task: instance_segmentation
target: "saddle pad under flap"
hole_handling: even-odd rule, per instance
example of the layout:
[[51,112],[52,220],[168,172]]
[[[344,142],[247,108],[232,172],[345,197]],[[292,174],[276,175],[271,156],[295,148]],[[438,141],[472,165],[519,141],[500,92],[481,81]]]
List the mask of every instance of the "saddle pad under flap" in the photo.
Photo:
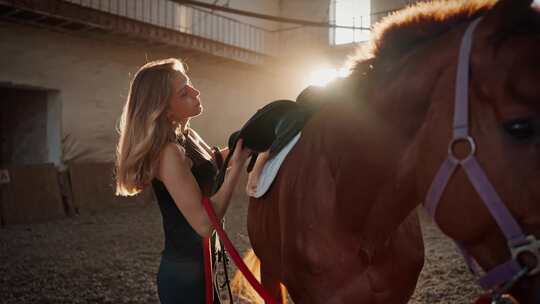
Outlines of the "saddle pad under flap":
[[250,195],[255,198],[258,198],[262,196],[267,192],[278,173],[280,167],[289,152],[293,148],[300,138],[302,132],[299,132],[296,136],[289,141],[281,150],[281,151],[272,158],[265,163],[260,175],[258,178],[257,188],[255,192]]

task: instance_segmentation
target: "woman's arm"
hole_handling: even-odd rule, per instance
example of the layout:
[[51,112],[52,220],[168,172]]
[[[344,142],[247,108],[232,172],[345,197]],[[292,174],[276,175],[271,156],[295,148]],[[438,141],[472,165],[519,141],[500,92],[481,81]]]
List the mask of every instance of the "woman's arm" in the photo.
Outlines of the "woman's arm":
[[[160,159],[159,172],[158,176],[165,185],[168,191],[171,195],[176,205],[188,222],[199,235],[204,236],[209,236],[214,229],[201,203],[202,195],[197,183],[191,172],[189,160],[178,146],[170,144],[165,147]],[[234,154],[231,160],[231,168],[226,172],[224,183],[216,194],[210,198],[217,216],[221,219],[224,215],[229,205],[231,197],[248,154],[240,145],[238,151]]]
[[250,150],[243,147],[243,141],[239,140],[237,144],[236,148],[230,160],[230,165],[225,174],[224,182],[219,190],[211,197],[211,201],[223,201],[227,204],[219,206],[214,203],[214,208],[219,219],[223,218],[241,173],[246,161],[251,153]]

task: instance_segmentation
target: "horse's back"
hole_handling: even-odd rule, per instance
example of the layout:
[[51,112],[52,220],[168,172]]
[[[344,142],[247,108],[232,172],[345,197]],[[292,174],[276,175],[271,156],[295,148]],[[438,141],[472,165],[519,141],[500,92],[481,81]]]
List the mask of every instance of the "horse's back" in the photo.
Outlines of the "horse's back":
[[[384,158],[386,152],[368,124],[370,119],[351,103],[328,104],[307,123],[299,141],[286,158],[274,184],[266,195],[251,202],[248,226],[254,249],[264,265],[274,271],[273,275],[282,279],[296,303],[384,303],[395,300],[385,292],[386,278],[397,278],[389,268],[397,265],[389,255],[395,254],[404,244],[390,241],[388,253],[373,255],[365,246],[370,245],[363,242],[364,223],[387,176]],[[406,225],[414,228],[415,221],[412,217]],[[399,229],[404,233],[410,233],[411,229]]]

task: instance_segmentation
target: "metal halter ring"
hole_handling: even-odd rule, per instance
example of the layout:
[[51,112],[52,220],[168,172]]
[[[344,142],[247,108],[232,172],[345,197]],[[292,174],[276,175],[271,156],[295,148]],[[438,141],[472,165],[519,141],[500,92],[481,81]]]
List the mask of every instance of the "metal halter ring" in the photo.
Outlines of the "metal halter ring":
[[531,255],[535,258],[535,265],[528,271],[527,276],[532,276],[540,273],[540,241],[536,239],[535,235],[528,235],[526,238],[527,242],[524,244],[516,246],[512,246],[510,247],[512,258],[519,262],[517,263],[523,264],[519,260],[519,256],[525,253],[529,253]]
[[[453,138],[449,145],[448,150],[448,154],[450,157],[461,161],[462,160],[466,159],[474,155],[476,151],[476,145],[474,140],[471,136],[467,136],[465,137],[459,137]],[[462,158],[461,159],[457,157],[454,153],[454,148],[457,143],[462,141],[467,142],[469,145],[469,154]]]

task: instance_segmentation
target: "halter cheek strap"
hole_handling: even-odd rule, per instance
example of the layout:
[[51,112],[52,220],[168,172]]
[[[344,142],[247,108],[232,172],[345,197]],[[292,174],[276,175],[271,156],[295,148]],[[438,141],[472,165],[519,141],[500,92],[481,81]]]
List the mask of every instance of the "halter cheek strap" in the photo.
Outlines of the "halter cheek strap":
[[[507,241],[512,257],[509,261],[497,266],[489,271],[477,281],[482,288],[489,290],[509,282],[514,282],[516,278],[526,274],[533,275],[540,273],[540,243],[533,235],[525,236],[521,228],[502,201],[475,157],[476,149],[476,144],[473,137],[469,133],[469,107],[468,96],[470,61],[473,34],[475,29],[482,19],[478,18],[469,25],[461,41],[456,82],[453,136],[448,149],[448,156],[439,169],[428,191],[425,202],[425,207],[431,216],[435,219],[435,213],[445,188],[456,170],[460,167],[464,168],[465,173],[504,235]],[[535,269],[527,269],[518,263],[518,256],[525,252],[531,253],[538,260]],[[479,277],[481,272],[480,268],[472,256],[468,254],[462,245],[457,243],[470,269]],[[455,157],[454,148],[459,141],[469,144],[469,154],[463,158]]]

